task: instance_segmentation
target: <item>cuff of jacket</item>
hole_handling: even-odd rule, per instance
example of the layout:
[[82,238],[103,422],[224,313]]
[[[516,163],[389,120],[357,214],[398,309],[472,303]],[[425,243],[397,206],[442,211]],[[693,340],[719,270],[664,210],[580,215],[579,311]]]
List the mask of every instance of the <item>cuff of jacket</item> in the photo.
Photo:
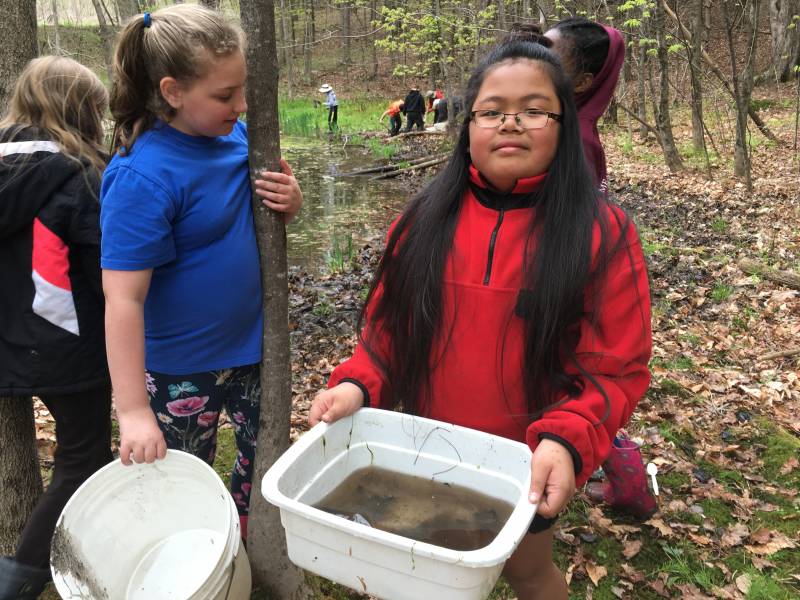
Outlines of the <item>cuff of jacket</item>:
[[362,406],[366,407],[370,407],[371,405],[369,392],[367,388],[363,383],[356,379],[352,378],[343,378],[337,383],[343,383],[347,382],[357,386],[361,391],[364,397]]
[[544,439],[554,441],[562,445],[569,453],[573,461],[575,475],[578,476],[583,469],[583,462],[582,458],[575,447],[567,440],[555,434],[545,432],[538,435],[540,441]]

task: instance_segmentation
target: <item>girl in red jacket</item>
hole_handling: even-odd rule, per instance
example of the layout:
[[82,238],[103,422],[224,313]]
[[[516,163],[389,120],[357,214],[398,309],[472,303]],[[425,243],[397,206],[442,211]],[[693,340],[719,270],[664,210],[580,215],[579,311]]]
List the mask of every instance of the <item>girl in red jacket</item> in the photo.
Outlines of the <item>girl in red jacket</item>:
[[472,74],[465,96],[466,115],[453,156],[441,173],[415,197],[391,229],[386,250],[369,293],[359,343],[352,358],[335,368],[327,389],[314,398],[309,423],[336,421],[365,405],[402,410],[527,442],[532,452],[530,501],[539,505],[531,530],[504,566],[504,573],[520,600],[567,598],[565,580],[552,561],[553,520],[608,453],[616,430],[625,423],[650,382],[647,363],[651,352],[649,292],[644,258],[635,229],[625,214],[599,193],[583,160],[578,119],[570,82],[554,55],[532,37],[518,34],[491,50]]

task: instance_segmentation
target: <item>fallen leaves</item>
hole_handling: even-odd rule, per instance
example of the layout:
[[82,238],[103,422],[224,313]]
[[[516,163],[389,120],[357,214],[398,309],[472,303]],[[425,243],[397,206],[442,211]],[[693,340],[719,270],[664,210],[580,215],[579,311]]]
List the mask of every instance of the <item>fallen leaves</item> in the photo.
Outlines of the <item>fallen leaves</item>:
[[754,554],[761,556],[769,556],[781,550],[793,548],[797,546],[796,542],[783,533],[773,530],[761,529],[750,535],[750,544],[746,544],[745,548]]

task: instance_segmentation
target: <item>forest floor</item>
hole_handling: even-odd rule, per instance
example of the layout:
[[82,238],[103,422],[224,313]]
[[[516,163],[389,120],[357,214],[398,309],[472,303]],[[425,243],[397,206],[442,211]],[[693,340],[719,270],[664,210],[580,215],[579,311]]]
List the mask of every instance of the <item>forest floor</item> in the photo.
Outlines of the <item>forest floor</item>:
[[[638,407],[627,430],[642,445],[643,457],[659,466],[660,511],[644,523],[592,503],[581,490],[557,523],[556,560],[570,584],[571,599],[653,598],[781,600],[800,597],[800,381],[800,354],[770,358],[771,353],[800,348],[800,291],[744,272],[738,266],[740,259],[752,259],[775,268],[800,272],[800,163],[793,147],[795,119],[791,88],[776,88],[768,93],[776,99],[760,109],[779,141],[774,143],[753,135],[754,189],[749,195],[742,182],[734,178],[728,150],[713,162],[709,178],[697,156],[686,149],[691,132],[679,118],[675,130],[687,169],[672,174],[663,164],[657,143],[628,137],[621,127],[603,127],[612,192],[637,225],[650,266],[653,314],[652,386]],[[312,397],[323,386],[333,367],[350,355],[354,346],[354,324],[383,242],[379,238],[357,250],[341,270],[317,276],[300,272],[290,273],[290,314],[294,405],[292,439],[306,431],[306,413]],[[51,463],[54,438],[49,414],[37,405],[37,433],[45,472]],[[217,469],[227,478],[234,453],[230,428],[221,433]],[[350,599],[362,596],[314,578],[320,599]],[[405,138],[403,154],[420,154],[420,139]],[[514,595],[501,580],[491,597],[508,600]],[[431,173],[407,179],[409,191],[417,188]]]

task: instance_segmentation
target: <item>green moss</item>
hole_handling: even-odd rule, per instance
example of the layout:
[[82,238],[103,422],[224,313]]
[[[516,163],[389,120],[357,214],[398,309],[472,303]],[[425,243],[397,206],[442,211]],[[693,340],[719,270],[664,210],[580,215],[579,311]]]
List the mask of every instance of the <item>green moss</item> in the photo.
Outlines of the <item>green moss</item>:
[[703,500],[699,503],[703,510],[704,515],[709,519],[717,526],[722,526],[732,524],[735,520],[732,516],[732,507],[718,499],[708,498]]
[[780,584],[771,576],[754,571],[748,573],[751,577],[751,585],[746,597],[747,600],[789,600],[796,599],[798,592],[795,590],[790,590]]
[[757,423],[763,434],[758,441],[766,446],[763,456],[764,464],[764,475],[769,479],[776,480],[784,484],[794,484],[800,486],[800,470],[796,469],[785,476],[780,473],[780,469],[792,458],[800,458],[800,440],[782,428],[764,419],[760,419]]

